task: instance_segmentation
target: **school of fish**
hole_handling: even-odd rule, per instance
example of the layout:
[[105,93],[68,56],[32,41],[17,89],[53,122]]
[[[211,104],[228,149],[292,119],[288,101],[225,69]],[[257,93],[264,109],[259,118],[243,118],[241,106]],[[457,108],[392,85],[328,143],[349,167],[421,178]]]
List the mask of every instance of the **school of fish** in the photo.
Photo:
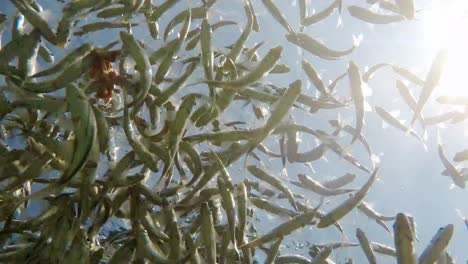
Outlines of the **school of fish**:
[[[352,60],[348,62],[346,72],[328,85],[319,73],[319,66],[302,59],[303,78],[291,80],[282,88],[266,80],[272,75],[288,76],[291,67],[281,61],[287,51],[297,49],[323,60],[341,60],[360,47],[356,40],[346,49],[337,49],[305,32],[332,15],[346,12],[358,22],[379,25],[418,19],[412,0],[363,1],[360,5],[350,5],[342,0],[332,0],[324,10],[309,14],[314,1],[300,0],[297,6],[299,25],[292,23],[273,0],[253,1],[270,17],[288,45],[270,45],[264,42],[250,46],[249,38],[263,29],[250,0],[231,1],[245,10],[238,21],[214,20],[209,13],[218,6],[216,0],[187,1],[177,0],[87,0],[57,1],[62,11],[55,25],[44,16],[46,7],[33,0],[9,0],[16,10],[11,14],[0,14],[0,222],[0,263],[258,263],[259,251],[263,252],[265,263],[333,263],[331,252],[350,247],[360,247],[368,263],[377,263],[381,254],[400,264],[456,263],[446,250],[454,232],[454,224],[442,226],[422,252],[415,252],[414,243],[417,239],[414,220],[410,213],[398,212],[385,216],[371,207],[366,198],[379,176],[381,169],[364,134],[366,115],[375,115],[391,126],[425,144],[414,128],[416,121],[424,127],[448,121],[457,122],[468,117],[467,113],[451,112],[439,117],[423,116],[425,106],[439,83],[446,58],[446,50],[438,51],[426,76],[421,77],[398,65],[381,63],[367,69]],[[384,245],[370,240],[363,229],[357,228],[351,240],[325,244],[316,241],[309,247],[309,256],[282,252],[284,238],[305,228],[336,228],[343,234],[341,223],[352,211],[357,211],[374,221],[394,237],[394,245]],[[366,112],[365,87],[375,72],[385,67],[395,72],[395,88],[414,115],[407,124],[397,119],[390,110],[374,104],[371,112]],[[322,182],[309,173],[289,174],[290,181],[267,168],[261,160],[271,159],[281,163],[285,172],[292,163],[312,164],[325,156],[330,150],[357,170]],[[459,188],[466,188],[468,172],[455,164],[468,160],[468,149],[457,152],[452,162],[446,155],[443,144],[439,142],[438,151],[444,174]],[[297,112],[313,115],[319,111],[334,111],[351,108],[355,114],[354,124],[339,119],[329,120],[330,132],[304,123],[294,117]],[[234,43],[227,47],[216,46],[216,32],[235,25],[243,26]],[[117,35],[108,34],[105,45],[94,43],[71,44],[78,38],[110,29],[119,30]],[[278,216],[281,222],[269,227],[269,232],[257,232],[255,217],[260,213]],[[347,150],[354,144],[362,144],[373,165],[370,169]],[[468,105],[468,99],[441,97],[436,100],[443,104]],[[117,156],[116,132],[123,136],[129,151]],[[132,33],[142,31],[160,44],[152,48]],[[306,152],[300,145],[303,137],[314,137],[319,144]],[[322,210],[323,200],[345,197],[332,209]],[[125,220],[127,227],[104,231],[114,219]],[[296,187],[321,198],[310,205],[307,197],[294,191]],[[349,98],[338,95],[336,83],[342,83],[349,88]],[[237,120],[225,119],[229,111],[238,111],[247,112]],[[407,85],[420,86],[420,96],[414,97]],[[358,176],[366,179],[362,186],[349,187]],[[305,81],[317,90],[316,97],[305,89]],[[338,138],[351,136],[347,146],[340,144]],[[37,214],[26,213],[38,204],[42,204]],[[58,49],[65,54],[56,62],[54,55]],[[162,20],[169,21],[163,31],[158,26]],[[23,142],[21,147],[12,147],[13,140]],[[353,263],[352,259],[342,259],[340,263]],[[2,35],[10,36],[8,40],[1,42]]]

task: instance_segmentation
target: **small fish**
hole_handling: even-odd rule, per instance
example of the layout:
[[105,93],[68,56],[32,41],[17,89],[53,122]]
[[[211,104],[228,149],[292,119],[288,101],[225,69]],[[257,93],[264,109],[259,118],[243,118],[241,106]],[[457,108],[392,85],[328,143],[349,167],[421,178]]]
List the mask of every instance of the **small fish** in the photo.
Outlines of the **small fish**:
[[209,207],[208,203],[204,202],[202,205],[200,210],[201,220],[201,236],[203,243],[205,247],[205,252],[204,256],[208,264],[217,264],[216,257],[216,232],[214,226],[212,214]]
[[51,43],[58,46],[59,42],[56,34],[50,27],[46,20],[41,16],[39,12],[34,9],[29,2],[25,1],[17,0],[11,0],[11,1],[29,23],[39,30],[44,38]]
[[229,236],[233,246],[234,251],[238,251],[237,247],[236,238],[236,222],[235,207],[235,203],[234,198],[232,192],[234,191],[231,185],[231,188],[227,187],[232,184],[231,182],[227,183],[225,179],[221,176],[218,176],[217,181],[218,187],[220,191],[221,197],[221,204],[226,213],[226,216],[228,220],[228,229],[230,236]]
[[352,197],[349,198],[325,215],[321,217],[319,222],[317,225],[318,228],[324,228],[329,226],[333,224],[340,219],[346,215],[362,201],[372,185],[377,178],[379,169],[377,166],[368,181],[363,185],[359,191],[355,193]]
[[256,207],[269,213],[284,217],[293,217],[297,215],[297,212],[291,210],[281,206],[277,205],[274,204],[267,200],[260,198],[254,197],[250,197],[250,202]]
[[413,124],[416,120],[421,114],[423,108],[426,103],[434,90],[438,84],[443,72],[443,68],[444,68],[447,55],[447,50],[442,49],[438,51],[436,56],[426,77],[417,105],[411,124]]
[[254,83],[258,81],[264,77],[272,70],[279,60],[281,56],[283,50],[282,46],[277,46],[269,51],[265,56],[259,63],[256,68],[251,71],[243,76],[235,80],[230,81],[226,81],[208,80],[201,81],[201,83],[206,83],[210,85],[227,89],[233,89],[237,90],[244,87]]
[[348,75],[350,80],[351,88],[351,94],[354,104],[356,111],[356,132],[351,141],[352,145],[359,137],[363,128],[364,124],[364,107],[365,101],[362,89],[362,80],[359,68],[355,63],[351,61],[348,67]]
[[281,237],[277,239],[275,243],[271,246],[269,254],[267,255],[267,259],[265,260],[265,264],[269,264],[278,263],[276,260],[277,256],[278,255],[280,246],[283,239],[282,237]]
[[348,11],[350,15],[356,18],[369,23],[374,24],[388,24],[398,22],[405,20],[405,17],[401,15],[387,15],[376,13],[368,9],[357,6],[351,5],[352,6],[348,6]]
[[398,213],[393,227],[394,229],[394,239],[395,247],[397,254],[397,262],[400,263],[416,264],[416,257],[414,254],[414,237],[411,225],[406,215],[402,213]]
[[397,256],[396,250],[395,249],[385,245],[379,243],[373,242],[371,242],[372,249],[376,252],[380,254],[382,254],[395,257]]
[[339,156],[354,166],[368,173],[370,173],[369,169],[368,169],[364,166],[356,159],[350,154],[345,151],[334,139],[326,139],[326,137],[330,135],[328,135],[324,132],[319,130],[316,131],[316,136],[329,148]]
[[364,232],[359,228],[357,228],[356,231],[356,236],[370,264],[376,264],[377,262],[373,249],[367,237]]
[[413,96],[411,94],[408,88],[401,80],[397,80],[396,85],[399,92],[402,97],[407,104],[413,111],[416,109],[417,103]]
[[[318,194],[325,196],[332,196],[339,195],[355,191],[354,189],[329,189],[325,187],[318,182],[312,179],[306,175],[304,174],[298,174],[298,178],[302,182],[296,186],[310,190]],[[296,185],[294,181],[292,183]]]
[[459,187],[463,189],[466,187],[465,180],[465,179],[456,168],[446,157],[443,150],[443,145],[439,143],[438,150],[439,158],[440,158],[444,166],[447,170],[451,177],[454,183]]
[[329,96],[329,91],[328,93],[327,88],[323,82],[320,76],[313,66],[313,65],[308,62],[304,59],[302,62],[302,68],[311,82],[317,89],[320,93],[326,97]]
[[247,193],[247,189],[243,181],[236,186],[236,188],[235,192],[236,192],[235,198],[237,206],[237,214],[238,218],[237,235],[236,237],[238,245],[243,244],[246,224],[247,222],[247,209],[248,211],[247,205],[248,197]]
[[307,34],[298,32],[299,33],[290,33],[286,35],[286,39],[290,42],[304,49],[314,55],[324,59],[330,60],[334,60],[351,54],[358,45],[354,44],[349,50],[339,51],[330,49],[323,44],[318,41],[319,40],[314,39]]
[[[417,107],[417,103],[407,86],[400,80],[397,80],[396,86],[400,94],[406,103],[411,109],[411,110],[416,111]],[[426,123],[422,115],[422,114],[418,117],[423,127],[424,130],[425,128],[425,123]]]
[[452,237],[454,229],[454,224],[450,224],[440,228],[431,240],[429,244],[421,254],[418,263],[421,264],[425,264],[434,263],[437,259],[444,251],[448,245]]
[[74,142],[74,147],[72,159],[70,163],[59,179],[55,182],[40,190],[32,194],[28,199],[38,199],[44,197],[61,190],[78,174],[80,170],[84,168],[88,160],[91,156],[94,144],[97,136],[96,121],[93,111],[86,95],[83,90],[76,85],[72,83],[66,86],[67,101],[68,107],[71,114],[74,125],[76,138]]
[[385,217],[381,215],[378,213],[363,201],[356,207],[361,211],[361,212],[370,218],[374,220],[387,231],[390,233],[390,230],[384,221],[391,221],[395,219],[395,217]]
[[200,254],[198,253],[198,249],[192,236],[192,234],[188,233],[187,232],[184,236],[185,238],[185,242],[187,251],[189,252],[190,258],[193,264],[199,264],[203,263]]
[[418,76],[414,73],[407,69],[396,65],[392,65],[392,67],[393,71],[402,77],[411,82],[417,85],[422,87],[425,85],[425,81],[423,80]]
[[398,6],[402,15],[406,17],[406,19],[410,19],[408,20],[414,19],[415,13],[414,3],[413,0],[398,0],[400,1],[396,1],[396,3]]
[[190,14],[192,20],[198,19],[202,19],[206,18],[209,7],[198,7],[194,8],[190,8],[186,10],[180,12],[180,13],[173,17],[173,19],[169,21],[163,33],[163,37],[164,41],[166,41],[170,32],[179,24],[183,22],[189,15]]
[[380,63],[371,67],[365,72],[363,73],[362,78],[364,82],[368,82],[371,77],[372,79],[372,77],[376,71],[382,68],[387,66],[391,66],[391,64],[385,63]]
[[185,41],[187,37],[190,28],[192,17],[192,10],[193,9],[189,8],[186,14],[185,12],[183,17],[185,20],[178,37],[174,41],[167,49],[160,49],[157,51],[162,50],[162,60],[158,68],[154,77],[154,82],[158,84],[162,83],[164,79],[169,72],[172,67],[174,60],[173,58],[177,52],[178,52]]
[[[200,36],[201,42],[200,40],[201,52],[201,59],[204,71],[204,75],[207,80],[212,80],[213,78],[214,60],[213,53],[211,49],[211,31],[210,26],[207,19],[205,18],[202,23],[201,28]],[[215,92],[214,87],[210,86],[210,96],[213,97]]]
[[401,130],[406,133],[410,134],[420,141],[422,142],[422,140],[411,128],[407,127],[385,110],[379,106],[375,106],[375,110],[378,115],[387,123],[396,128]]
[[461,116],[463,116],[466,114],[465,113],[455,110],[451,111],[449,111],[435,116],[427,117],[424,118],[424,125],[428,126],[442,123],[447,122]]
[[308,264],[312,263],[311,260],[304,256],[300,255],[297,255],[284,254],[277,256],[275,260],[276,262],[274,263],[283,264],[291,263],[304,264]]
[[298,156],[298,149],[299,147],[297,139],[297,132],[293,131],[288,131],[286,134],[286,144],[285,148],[286,152],[286,155],[288,162],[293,163],[295,162]]
[[91,53],[91,52],[94,48],[95,47],[91,44],[86,43],[71,51],[67,53],[67,55],[60,61],[51,67],[47,69],[37,73],[31,76],[33,78],[45,76],[50,75],[62,70],[69,65],[79,61],[80,60]]
[[[144,257],[151,262],[154,263],[168,264],[172,262],[170,260],[160,253],[158,251],[153,245],[153,243],[149,237],[147,232],[143,228],[139,227],[137,233],[136,238],[136,242],[138,245],[138,252],[141,252]],[[121,263],[118,261],[123,261],[127,262],[126,258],[116,258],[114,263]],[[130,254],[128,261],[132,261],[130,259],[133,254],[133,249],[131,252],[129,247],[127,254]],[[116,253],[112,256],[115,257]],[[133,246],[136,247],[136,245]]]
[[247,144],[248,148],[247,154],[251,153],[253,149],[270,135],[281,122],[294,104],[299,96],[301,92],[301,88],[302,84],[300,80],[295,80],[297,81],[292,82],[278,101],[276,106],[271,112],[271,114],[267,121],[265,125],[261,128],[259,133],[257,133],[256,137]]
[[346,242],[342,241],[343,242],[336,242],[324,244],[315,244],[311,247],[310,248],[314,247],[319,248],[323,248],[328,247],[332,249],[333,250],[341,248],[356,247],[360,245],[357,243]]
[[466,96],[441,96],[437,98],[436,97],[436,101],[441,104],[462,105],[463,106],[464,106],[468,105],[468,97]]
[[120,22],[100,21],[84,25],[78,30],[73,33],[76,36],[80,36],[96,31],[115,28],[125,28],[134,27],[138,25],[137,23]]
[[308,17],[301,18],[301,25],[306,26],[308,26],[317,23],[321,21],[329,16],[337,9],[341,11],[342,0],[336,0],[326,8],[323,10],[312,15]]
[[346,174],[340,177],[333,179],[331,179],[321,183],[322,185],[323,186],[330,189],[337,189],[342,187],[352,182],[356,179],[356,175],[355,174],[347,173]]
[[166,179],[166,187],[169,183],[171,178],[171,167],[174,162],[179,151],[179,146],[186,128],[193,106],[195,103],[195,98],[192,93],[184,98],[176,113],[174,120],[170,128],[169,133],[168,144],[169,162],[165,168],[165,170],[163,174]]
[[248,243],[244,244],[239,247],[240,249],[245,248],[254,248],[274,240],[288,235],[293,232],[303,227],[311,222],[311,220],[317,216],[317,212],[314,210],[310,210],[298,215],[292,219],[277,226],[267,233],[259,237]]
[[466,149],[462,151],[456,153],[453,159],[454,162],[462,162],[466,160],[468,160],[468,149]]
[[261,180],[264,181],[282,192],[287,196],[289,201],[291,205],[296,211],[298,210],[296,205],[295,200],[293,195],[287,186],[279,179],[278,178],[268,174],[268,173],[261,169],[255,166],[251,165],[250,164],[247,168],[247,169],[252,175]]
[[395,216],[383,216],[370,207],[365,201],[361,201],[361,202],[358,207],[364,214],[370,218],[374,219],[378,219],[384,221],[393,221],[395,220]]
[[284,17],[280,10],[278,8],[273,2],[272,0],[262,0],[263,3],[267,9],[276,21],[277,21],[289,32],[293,32],[292,28]]
[[311,263],[313,264],[317,264],[328,263],[327,260],[327,258],[331,255],[332,251],[332,248],[328,247],[324,247],[316,254]]
[[155,101],[156,105],[161,106],[165,104],[170,98],[173,95],[183,88],[185,84],[197,67],[199,65],[196,63],[192,63],[187,66],[183,75],[176,79],[164,90],[155,98]]
[[[329,120],[329,124],[337,129],[342,130],[349,134],[354,136],[357,133],[355,127],[354,129],[351,125],[345,124],[343,124],[342,121],[338,120]],[[361,133],[358,138],[358,139],[364,147],[370,156],[372,153],[369,142],[367,140],[362,133]]]
[[139,159],[150,169],[154,172],[158,172],[159,170],[157,166],[157,161],[159,160],[154,153],[150,152],[146,146],[138,139],[135,133],[131,128],[130,123],[130,115],[128,109],[128,105],[126,101],[126,91],[127,90],[123,89],[124,106],[123,125],[123,129],[126,136],[129,144],[138,156]]
[[302,22],[307,16],[308,12],[308,7],[307,0],[300,0],[299,3],[299,11],[301,24],[300,28],[300,32],[303,32],[304,28],[304,26]]

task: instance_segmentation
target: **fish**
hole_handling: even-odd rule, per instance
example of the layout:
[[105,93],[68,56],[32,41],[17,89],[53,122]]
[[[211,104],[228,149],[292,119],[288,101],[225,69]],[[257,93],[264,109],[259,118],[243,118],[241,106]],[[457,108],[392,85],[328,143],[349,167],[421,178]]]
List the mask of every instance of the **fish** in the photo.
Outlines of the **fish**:
[[[200,35],[201,57],[201,61],[203,66],[205,78],[208,80],[213,80],[214,60],[213,53],[211,49],[211,31],[210,26],[207,19],[205,18],[202,23]],[[210,97],[213,97],[215,92],[214,87],[210,86]]]
[[337,189],[342,187],[352,182],[356,179],[357,176],[355,174],[347,173],[346,174],[340,177],[333,179],[331,179],[321,183],[322,185],[323,186],[330,189]]
[[253,165],[249,165],[248,167],[247,165],[247,170],[254,176],[259,179],[265,182],[279,190],[285,194],[293,208],[297,211],[298,210],[296,205],[295,200],[293,195],[287,186],[279,179],[269,174],[263,170]]
[[296,186],[310,190],[318,194],[325,196],[332,196],[344,194],[355,191],[354,189],[329,189],[323,186],[323,185],[304,174],[299,174],[297,175],[300,181],[300,183],[292,182]]
[[278,101],[276,106],[271,112],[270,116],[263,127],[261,127],[255,138],[248,142],[246,146],[248,147],[246,158],[247,158],[248,154],[252,152],[254,148],[270,135],[285,117],[298,98],[301,92],[301,88],[302,84],[300,80],[295,80],[297,81],[292,82]]
[[236,232],[236,222],[235,207],[235,203],[233,195],[234,188],[228,185],[232,184],[227,183],[224,177],[218,176],[217,180],[218,186],[220,190],[221,196],[221,204],[225,211],[228,221],[230,240],[232,243],[234,251],[238,251],[237,247]]
[[404,132],[413,136],[417,139],[422,142],[422,140],[411,128],[407,127],[385,110],[379,106],[375,106],[375,110],[378,115],[387,123],[396,128],[403,131]]
[[398,6],[401,14],[407,19],[410,19],[408,20],[414,19],[415,14],[414,1],[412,0],[399,0],[401,1],[396,1],[396,3]]
[[376,264],[377,262],[377,260],[372,247],[367,237],[362,229],[358,228],[356,230],[356,236],[370,264]]
[[440,228],[431,240],[428,246],[424,250],[419,257],[418,263],[423,264],[434,263],[437,259],[444,251],[448,245],[452,237],[454,230],[454,224],[449,224]]
[[85,57],[90,54],[95,47],[91,44],[90,43],[86,43],[69,52],[67,54],[62,60],[58,62],[54,65],[49,68],[42,71],[36,73],[31,76],[33,78],[45,76],[50,75],[62,70],[69,65],[73,64],[73,63],[77,62]]
[[[265,56],[258,64],[256,68],[251,71],[243,76],[235,80],[229,81],[206,80],[199,82],[200,83],[207,83],[208,85],[212,85],[216,87],[220,87],[226,89],[237,90],[244,87],[254,83],[265,77],[274,67],[280,59],[283,50],[283,46],[278,46],[271,49]],[[199,83],[194,83],[193,85]]]
[[310,259],[301,255],[297,255],[283,254],[278,256],[277,256],[275,260],[278,264],[294,263],[303,264],[308,264],[312,263]]
[[[397,80],[396,85],[399,92],[402,97],[407,105],[409,106],[411,110],[415,111],[417,107],[417,103],[416,101],[410,92],[408,88],[401,80]],[[418,117],[420,122],[423,125],[423,129],[425,129],[425,125],[426,121],[425,122],[424,118],[422,114]]]
[[337,9],[341,11],[342,0],[335,0],[326,8],[319,12],[307,17],[301,17],[301,25],[305,26],[309,26],[313,24],[317,23],[321,21],[329,16]]
[[327,88],[321,79],[320,75],[319,75],[315,69],[312,64],[311,64],[305,60],[303,60],[302,63],[302,68],[311,82],[317,89],[320,93],[326,97],[330,96],[329,91],[328,93]]
[[405,20],[405,16],[398,14],[382,14],[376,13],[368,9],[357,6],[351,5],[352,6],[348,6],[348,11],[350,15],[356,18],[369,23],[374,24],[388,24],[398,22]]
[[393,248],[392,248],[389,246],[374,242],[371,242],[372,249],[376,252],[380,254],[388,255],[389,256],[396,257],[397,255],[396,250]]
[[328,247],[324,247],[316,254],[314,258],[313,258],[311,263],[316,264],[327,263],[327,258],[331,255],[332,251],[332,248]]
[[[351,126],[347,124],[344,124],[342,121],[338,120],[329,120],[329,124],[337,129],[343,130],[349,134],[354,136],[356,133],[356,129]],[[364,147],[370,156],[372,153],[371,148],[369,143],[362,133],[361,133],[358,138],[358,139]]]
[[454,183],[459,187],[463,189],[466,187],[465,180],[465,179],[455,167],[446,157],[443,149],[443,145],[439,143],[438,150],[439,158],[440,158],[444,166],[451,177]]
[[280,23],[288,32],[293,32],[292,28],[291,27],[281,12],[272,0],[262,0],[262,2],[267,9],[276,21]]
[[276,260],[277,256],[279,252],[279,249],[281,245],[283,239],[282,237],[278,239],[273,243],[273,244],[270,249],[270,251],[265,262],[265,264],[270,264],[277,263]]
[[82,35],[90,33],[90,32],[102,30],[116,28],[126,28],[133,27],[138,25],[137,23],[119,22],[118,23],[107,21],[101,21],[97,22],[91,23],[81,26],[79,30],[72,33],[76,36],[82,36]]
[[362,89],[362,84],[363,86],[361,75],[358,67],[355,63],[351,61],[348,66],[348,74],[351,86],[351,95],[354,102],[356,113],[356,130],[351,141],[351,145],[358,139],[360,135],[364,125],[364,107],[365,101]]
[[464,106],[468,105],[468,97],[464,96],[440,96],[436,98],[436,101],[441,104],[462,105],[463,106]]
[[320,220],[317,225],[318,228],[324,228],[329,226],[333,224],[349,213],[353,209],[362,201],[372,185],[377,178],[379,169],[377,166],[368,180],[353,196],[349,198],[326,214],[320,218]]
[[31,4],[25,1],[17,0],[10,0],[21,13],[28,22],[38,29],[41,33],[41,34],[46,40],[55,45],[58,45],[59,43],[56,33],[50,28],[47,22],[39,13],[39,12],[32,7]]
[[260,198],[254,197],[250,197],[250,202],[256,207],[269,213],[284,217],[289,217],[287,218],[293,217],[297,215],[297,212],[278,205],[274,204],[267,200]]
[[240,249],[245,248],[253,248],[269,242],[278,238],[286,236],[310,223],[311,220],[316,217],[317,213],[315,210],[310,210],[298,215],[290,220],[283,223],[274,228],[270,231],[262,236],[257,238],[252,241],[239,246]]
[[395,217],[387,217],[383,216],[378,213],[373,209],[366,203],[363,200],[357,207],[359,210],[360,211],[368,217],[374,220],[387,231],[390,233],[391,232],[387,225],[386,225],[384,221],[391,221],[395,219]]
[[395,247],[397,254],[397,262],[400,263],[416,264],[416,257],[414,253],[414,237],[411,225],[406,215],[402,213],[398,213],[393,227],[394,229],[394,239]]
[[423,108],[426,103],[430,97],[436,87],[439,83],[440,79],[441,78],[447,57],[447,51],[444,49],[440,49],[437,53],[433,61],[429,71],[427,75],[426,74],[426,79],[418,100],[411,123],[412,125],[418,119],[421,114]]
[[212,214],[209,207],[208,203],[204,202],[202,205],[200,210],[201,220],[201,237],[204,243],[205,247],[205,254],[204,254],[206,262],[210,264],[216,264],[216,235],[213,220]]
[[175,116],[174,121],[171,126],[169,132],[168,144],[169,162],[167,165],[163,174],[166,179],[166,186],[168,185],[171,178],[171,167],[174,162],[179,151],[179,146],[181,141],[183,137],[183,134],[187,126],[187,122],[189,119],[193,107],[195,103],[195,97],[192,95],[187,95],[183,100],[177,111]]
[[96,119],[93,111],[83,90],[79,88],[76,84],[70,83],[66,88],[68,108],[72,115],[76,136],[72,158],[70,162],[65,170],[57,181],[38,191],[30,195],[29,199],[39,199],[62,190],[65,186],[68,183],[78,174],[80,170],[84,168],[87,162],[90,158],[92,154],[94,144],[97,137],[97,130]]
[[304,33],[297,32],[295,33],[290,33],[286,35],[286,39],[290,42],[305,50],[314,55],[323,59],[331,60],[335,60],[348,55],[351,54],[358,45],[354,43],[351,48],[342,51],[334,50],[330,49],[323,44],[317,40]]
[[453,160],[455,162],[462,162],[466,160],[468,160],[468,149],[465,149],[465,150],[457,152],[454,157]]
[[372,78],[375,72],[380,69],[387,66],[391,66],[391,64],[385,63],[380,63],[371,67],[365,72],[362,74],[362,78],[364,82],[368,82],[370,78]]

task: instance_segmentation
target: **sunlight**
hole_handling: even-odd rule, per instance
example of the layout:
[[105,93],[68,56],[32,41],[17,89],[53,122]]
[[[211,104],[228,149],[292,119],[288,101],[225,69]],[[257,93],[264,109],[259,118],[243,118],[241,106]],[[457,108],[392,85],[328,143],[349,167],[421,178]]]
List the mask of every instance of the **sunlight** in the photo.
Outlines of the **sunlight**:
[[466,64],[468,57],[468,35],[466,30],[468,25],[468,1],[464,0],[453,0],[449,1],[441,1],[436,4],[427,10],[423,10],[421,19],[423,23],[424,44],[431,50],[442,48],[446,48],[448,52],[445,68],[440,83],[439,95],[456,96],[468,96],[468,87],[465,87],[467,73],[466,68]]

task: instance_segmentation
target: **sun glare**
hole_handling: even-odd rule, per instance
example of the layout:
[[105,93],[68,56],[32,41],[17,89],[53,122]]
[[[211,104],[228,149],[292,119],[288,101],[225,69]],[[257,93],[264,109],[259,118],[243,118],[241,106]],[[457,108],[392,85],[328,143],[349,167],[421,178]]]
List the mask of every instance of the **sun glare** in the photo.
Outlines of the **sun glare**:
[[468,85],[466,85],[466,79],[468,72],[466,66],[468,59],[468,1],[464,0],[450,0],[448,1],[437,1],[430,9],[421,11],[421,19],[423,24],[424,44],[431,50],[443,48],[447,49],[447,59],[442,77],[438,94],[450,96],[468,96]]

